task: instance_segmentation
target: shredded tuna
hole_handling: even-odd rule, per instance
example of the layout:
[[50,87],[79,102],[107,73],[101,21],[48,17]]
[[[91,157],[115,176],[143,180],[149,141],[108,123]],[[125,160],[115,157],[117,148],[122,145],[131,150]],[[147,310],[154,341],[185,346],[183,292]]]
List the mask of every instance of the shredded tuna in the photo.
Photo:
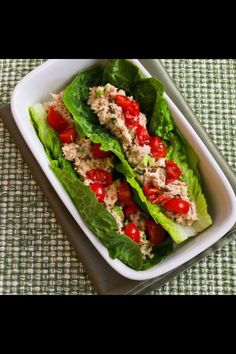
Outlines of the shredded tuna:
[[185,200],[189,201],[188,195],[188,191],[187,186],[185,183],[178,180],[175,181],[166,185],[165,189],[166,189],[165,195],[170,196],[168,197],[174,196],[174,197],[178,196]]
[[129,161],[131,165],[135,165],[141,164],[142,161],[144,157],[145,156],[150,154],[150,146],[146,145],[142,146],[138,145],[132,145],[127,152],[128,161]]
[[147,257],[150,259],[151,259],[155,256],[154,255],[152,252],[153,249],[151,244],[146,238],[145,233],[141,231],[140,234],[141,241],[140,242],[140,248],[142,255],[144,259]]
[[[164,189],[166,186],[166,177],[165,170],[162,168],[146,168],[144,174],[144,183],[151,183],[158,188],[160,188]],[[152,172],[153,171],[155,172]]]
[[66,159],[70,161],[76,160],[75,159],[78,153],[78,150],[77,152],[78,145],[74,143],[69,143],[71,144],[64,144],[64,146],[62,148],[63,153]]
[[122,112],[122,108],[117,105],[113,102],[109,101],[114,98],[117,93],[117,89],[110,85],[106,91],[105,95],[101,97],[97,97],[96,91],[98,87],[95,87],[90,90],[90,95],[88,101],[88,103],[96,114],[98,115],[100,123],[107,126],[117,137],[124,140],[124,143],[127,147],[132,144],[132,137],[127,128],[125,124],[124,117]]
[[108,172],[111,172],[113,168],[112,158],[94,159],[90,151],[91,143],[89,139],[81,139],[78,144],[74,143],[66,144],[62,147],[63,153],[66,159],[74,162],[75,170],[85,179],[88,171],[92,169],[99,168],[104,170]]
[[139,115],[139,119],[140,125],[141,125],[146,128],[147,120],[146,116],[144,115],[146,114],[140,113]]
[[106,196],[104,200],[104,202],[107,208],[110,209],[114,208],[115,204],[118,200],[118,196],[117,192],[118,182],[116,181],[114,181],[111,185],[106,188]]

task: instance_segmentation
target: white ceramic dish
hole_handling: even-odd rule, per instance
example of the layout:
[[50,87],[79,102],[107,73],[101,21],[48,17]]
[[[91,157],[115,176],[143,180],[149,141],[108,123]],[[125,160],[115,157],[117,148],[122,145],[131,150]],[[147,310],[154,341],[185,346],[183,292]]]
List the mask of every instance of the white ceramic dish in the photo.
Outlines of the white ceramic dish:
[[[81,218],[70,198],[49,167],[49,163],[43,147],[35,132],[34,128],[31,124],[28,111],[28,107],[36,103],[49,99],[49,92],[57,92],[66,86],[80,70],[105,60],[86,59],[60,60],[54,60],[49,60],[34,70],[19,82],[14,90],[11,101],[11,109],[16,123],[30,149],[52,185],[76,221],[99,252],[112,268],[125,277],[136,280],[145,280],[160,276],[183,264],[206,249],[217,241],[226,233],[230,230],[236,221],[236,206],[235,195],[229,183],[224,174],[211,155],[201,140],[176,106],[166,94],[166,98],[178,128],[186,139],[193,147],[200,158],[200,163],[199,167],[203,178],[203,186],[207,199],[210,213],[213,218],[213,225],[196,237],[190,239],[183,244],[179,245],[169,257],[161,263],[148,270],[142,271],[136,271],[128,267],[118,260],[113,260],[110,258],[107,250],[87,227]],[[137,59],[130,59],[130,61],[137,65],[148,78],[150,75]]]

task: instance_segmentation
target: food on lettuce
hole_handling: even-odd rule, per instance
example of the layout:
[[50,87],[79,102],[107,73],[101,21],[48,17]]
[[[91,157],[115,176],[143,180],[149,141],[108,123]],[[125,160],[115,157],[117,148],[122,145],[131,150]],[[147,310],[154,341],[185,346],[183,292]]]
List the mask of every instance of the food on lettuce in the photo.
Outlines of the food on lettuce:
[[[124,176],[115,170],[116,156],[110,151],[103,151],[100,143],[93,143],[89,138],[78,133],[73,118],[63,103],[63,91],[59,95],[53,94],[53,101],[35,105],[29,109],[33,124],[46,151],[51,163],[51,167],[70,195],[82,217],[89,227],[107,248],[112,258],[118,258],[126,264],[135,269],[145,269],[162,260],[172,250],[172,243],[170,237],[161,226],[157,224],[147,213],[137,206],[130,185],[124,180]],[[147,226],[150,222],[156,224],[156,238],[154,239]]]
[[120,162],[116,167],[125,176],[127,181],[134,191],[137,204],[147,210],[156,222],[162,226],[171,236],[176,243],[181,243],[189,237],[196,235],[211,225],[212,221],[207,211],[207,204],[201,188],[199,174],[197,168],[198,158],[192,148],[182,137],[176,128],[173,119],[163,96],[164,90],[162,85],[156,78],[144,78],[137,67],[126,60],[107,60],[105,67],[98,66],[82,71],[65,90],[63,101],[72,115],[78,131],[89,138],[93,143],[100,143],[103,151],[111,151],[119,158]]
[[[177,222],[184,225],[191,225],[198,219],[196,207],[194,201],[190,201],[188,190],[186,183],[179,180],[182,173],[181,169],[172,161],[166,159],[168,150],[163,140],[159,137],[150,135],[147,128],[147,119],[144,113],[141,112],[139,104],[132,96],[120,95],[118,88],[109,84],[98,89],[104,94],[97,95],[98,86],[90,88],[90,94],[88,100],[88,104],[97,115],[100,123],[109,129],[116,136],[120,143],[127,159],[135,171],[139,171],[137,178],[140,182],[148,199],[154,204],[160,204],[164,213],[167,210],[166,214]],[[147,162],[153,159],[152,163],[147,167]],[[149,191],[144,187],[149,186]],[[179,198],[179,202],[175,199]],[[175,202],[171,202],[172,198]],[[110,118],[115,117],[115,119]]]

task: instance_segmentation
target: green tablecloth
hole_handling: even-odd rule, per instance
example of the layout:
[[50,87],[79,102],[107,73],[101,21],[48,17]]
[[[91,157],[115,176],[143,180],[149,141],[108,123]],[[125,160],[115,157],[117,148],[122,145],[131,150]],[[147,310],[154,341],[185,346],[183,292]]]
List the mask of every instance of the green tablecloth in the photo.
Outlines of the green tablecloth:
[[[0,294],[95,294],[94,289],[76,255],[56,221],[52,212],[44,196],[34,181],[18,150],[1,122],[0,123]],[[236,172],[236,60],[163,59],[164,64],[182,93],[193,109],[212,138],[231,166]],[[158,290],[150,294],[236,294],[236,240],[230,243],[190,268]],[[16,83],[31,70],[44,61],[40,59],[13,59],[6,60],[0,59],[0,105],[9,102],[11,93]]]

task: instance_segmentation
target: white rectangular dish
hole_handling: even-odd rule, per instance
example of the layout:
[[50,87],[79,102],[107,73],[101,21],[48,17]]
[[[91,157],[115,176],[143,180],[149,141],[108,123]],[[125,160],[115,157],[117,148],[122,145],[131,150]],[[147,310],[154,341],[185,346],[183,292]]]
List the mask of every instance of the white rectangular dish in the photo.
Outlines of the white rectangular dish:
[[[107,249],[103,246],[97,238],[88,228],[81,218],[73,203],[67,193],[49,167],[49,162],[43,147],[31,123],[28,111],[29,106],[49,99],[49,92],[57,92],[65,87],[74,77],[79,71],[104,60],[90,59],[86,59],[60,60],[57,59],[53,60],[49,60],[34,70],[19,82],[13,93],[11,103],[11,109],[16,123],[24,139],[47,177],[61,199],[81,228],[99,252],[112,268],[125,277],[135,280],[145,280],[157,277],[170,271],[183,264],[205,250],[217,241],[230,230],[236,221],[236,202],[234,192],[224,174],[206,147],[188,122],[177,107],[166,94],[165,97],[172,113],[177,127],[185,138],[194,148],[200,159],[199,167],[202,177],[203,183],[203,188],[206,195],[210,213],[213,219],[213,225],[197,236],[178,246],[168,258],[161,263],[156,265],[152,268],[144,271],[137,271],[130,268],[118,260],[112,260],[109,256]],[[139,67],[145,76],[149,77],[151,76],[140,63],[137,59],[130,59],[131,62]]]

